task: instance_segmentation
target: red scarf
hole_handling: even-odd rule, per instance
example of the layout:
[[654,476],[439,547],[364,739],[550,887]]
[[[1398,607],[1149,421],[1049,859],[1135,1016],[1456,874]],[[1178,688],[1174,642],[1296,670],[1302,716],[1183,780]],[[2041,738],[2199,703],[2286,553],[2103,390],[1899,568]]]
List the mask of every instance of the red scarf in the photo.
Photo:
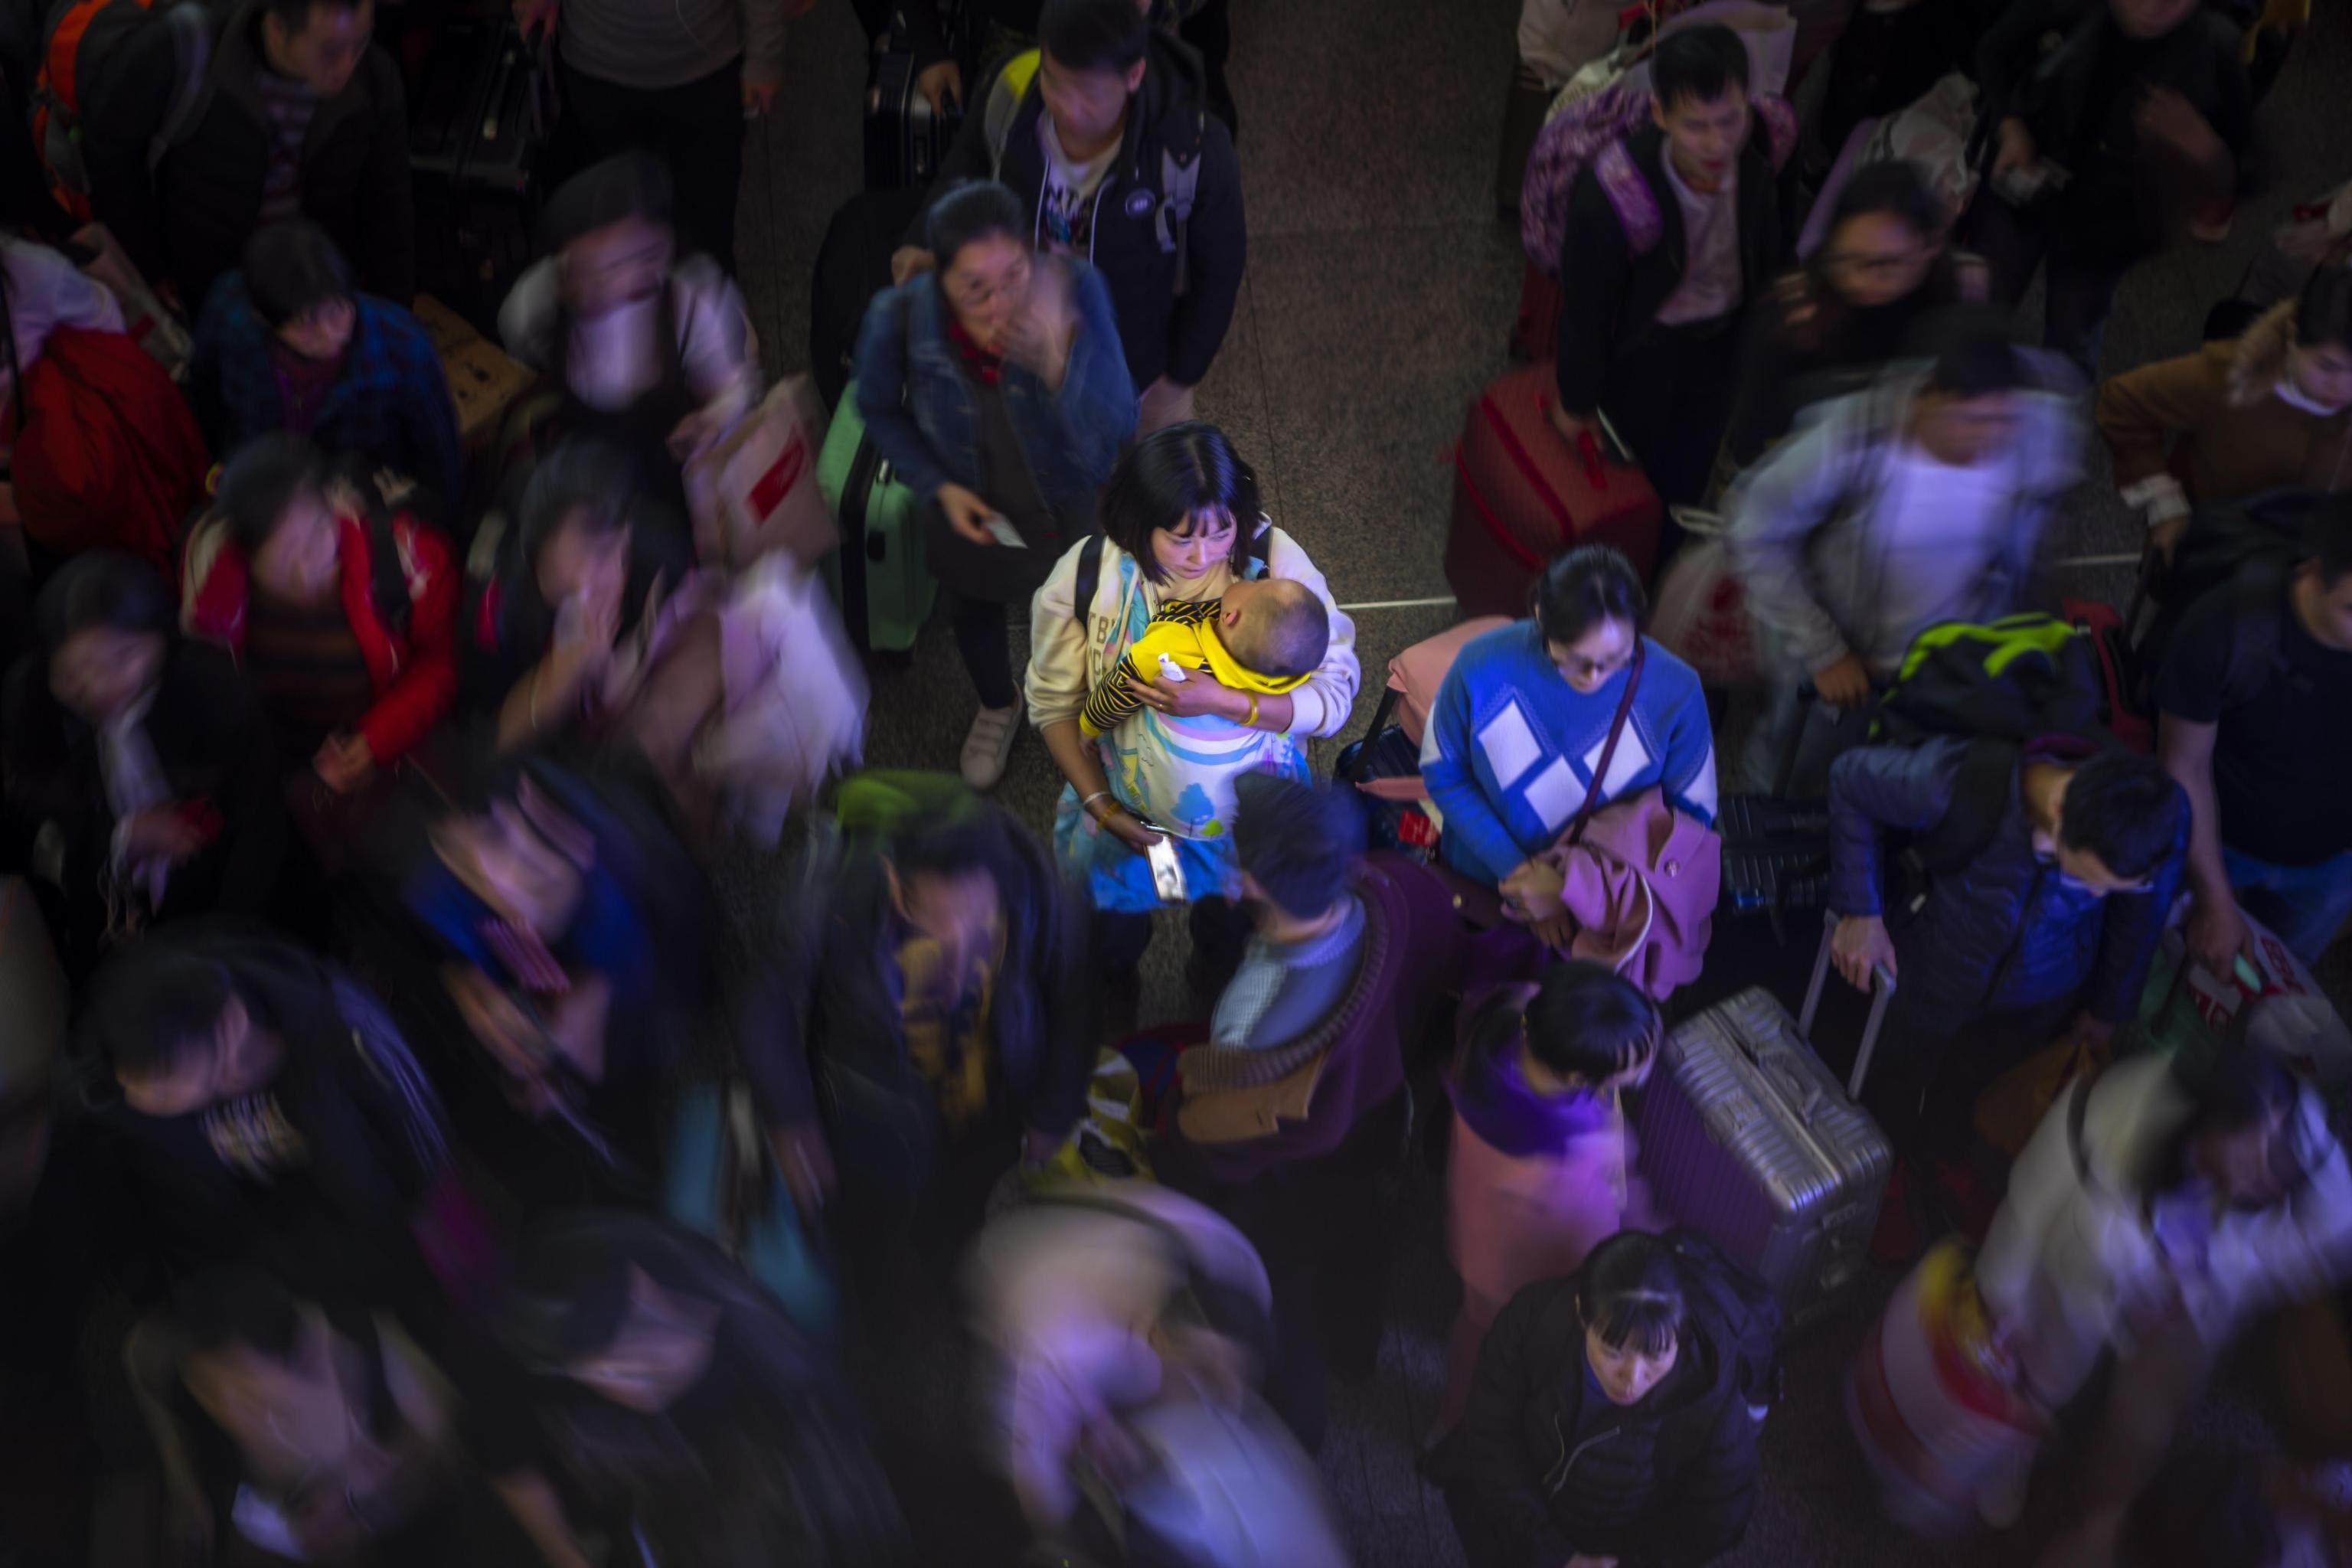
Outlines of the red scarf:
[[982,348],[966,331],[960,321],[950,315],[947,329],[949,339],[961,356],[965,366],[982,384],[992,387],[1000,384],[1003,363],[1003,356]]

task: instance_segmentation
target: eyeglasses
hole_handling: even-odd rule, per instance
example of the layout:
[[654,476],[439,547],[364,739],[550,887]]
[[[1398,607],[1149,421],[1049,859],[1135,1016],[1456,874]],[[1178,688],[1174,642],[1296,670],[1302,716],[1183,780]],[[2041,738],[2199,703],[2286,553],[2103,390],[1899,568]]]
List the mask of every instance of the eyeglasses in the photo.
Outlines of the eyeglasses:
[[1001,297],[1018,297],[1026,293],[1031,277],[1031,264],[1024,258],[1006,269],[996,283],[961,284],[950,281],[945,287],[950,301],[960,310],[971,312],[982,310]]
[[1629,654],[1601,660],[1595,660],[1574,655],[1554,660],[1556,666],[1567,679],[1597,684],[1610,678],[1632,661]]

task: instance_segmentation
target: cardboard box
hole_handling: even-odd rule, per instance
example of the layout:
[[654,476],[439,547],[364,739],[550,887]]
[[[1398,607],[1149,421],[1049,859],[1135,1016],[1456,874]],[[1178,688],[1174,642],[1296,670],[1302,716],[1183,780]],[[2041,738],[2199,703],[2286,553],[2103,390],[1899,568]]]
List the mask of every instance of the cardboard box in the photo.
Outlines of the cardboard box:
[[457,413],[460,435],[470,462],[486,455],[496,439],[508,409],[533,385],[537,376],[488,342],[478,339],[461,345],[442,359],[443,367]]
[[437,354],[446,359],[465,344],[483,341],[473,327],[453,310],[430,296],[419,295],[415,300],[413,313],[425,330]]

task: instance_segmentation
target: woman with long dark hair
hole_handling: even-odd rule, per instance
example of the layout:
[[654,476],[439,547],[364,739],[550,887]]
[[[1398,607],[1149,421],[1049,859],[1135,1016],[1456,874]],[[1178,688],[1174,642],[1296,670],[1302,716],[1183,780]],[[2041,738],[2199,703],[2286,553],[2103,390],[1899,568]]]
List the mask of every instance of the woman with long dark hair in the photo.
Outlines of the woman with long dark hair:
[[1915,164],[1892,161],[1864,166],[1840,190],[1823,242],[1805,261],[1761,294],[1748,327],[1739,363],[1739,391],[1726,442],[1733,468],[1746,469],[1788,433],[1801,412],[1822,401],[1865,387],[1884,366],[1902,356],[1913,329],[1941,307],[1987,297],[1990,280],[1981,261],[1947,247],[1951,216]]
[[481,589],[470,616],[466,684],[471,707],[494,712],[496,742],[502,750],[571,746],[594,738],[609,728],[707,602],[692,565],[682,520],[638,484],[629,453],[598,441],[573,439],[560,443],[530,474],[497,572]]

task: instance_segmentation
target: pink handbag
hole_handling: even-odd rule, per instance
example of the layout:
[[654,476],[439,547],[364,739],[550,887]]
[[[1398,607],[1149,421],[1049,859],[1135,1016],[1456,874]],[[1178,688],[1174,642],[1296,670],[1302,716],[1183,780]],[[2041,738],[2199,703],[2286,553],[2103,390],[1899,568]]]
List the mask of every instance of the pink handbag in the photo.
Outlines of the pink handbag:
[[[1416,747],[1422,742],[1428,716],[1444,679],[1460,651],[1469,640],[1509,623],[1508,617],[1490,616],[1471,619],[1403,650],[1390,660],[1386,683],[1389,693],[1369,732],[1376,734],[1391,718]],[[1399,802],[1427,800],[1427,792],[1418,774],[1360,781],[1356,786],[1377,798]]]
[[1720,891],[1720,840],[1714,831],[1666,804],[1661,790],[1654,786],[1593,813],[1579,842],[1563,841],[1544,853],[1565,879],[1561,900],[1578,927],[1568,955],[1603,963],[1660,1001],[1699,974],[1711,933],[1711,917]]

